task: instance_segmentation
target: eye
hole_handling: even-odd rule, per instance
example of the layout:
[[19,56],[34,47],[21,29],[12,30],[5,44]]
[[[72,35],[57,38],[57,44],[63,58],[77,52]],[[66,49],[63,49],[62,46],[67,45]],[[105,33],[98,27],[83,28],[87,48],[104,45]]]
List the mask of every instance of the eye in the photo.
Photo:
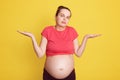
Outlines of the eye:
[[67,16],[67,19],[70,19],[70,16]]
[[64,17],[64,14],[60,14],[61,17]]

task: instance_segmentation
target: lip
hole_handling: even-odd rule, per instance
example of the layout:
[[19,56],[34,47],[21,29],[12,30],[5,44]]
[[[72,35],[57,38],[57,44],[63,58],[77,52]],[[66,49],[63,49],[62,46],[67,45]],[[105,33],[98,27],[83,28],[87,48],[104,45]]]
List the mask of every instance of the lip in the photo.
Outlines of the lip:
[[62,24],[66,24],[66,22],[62,21]]

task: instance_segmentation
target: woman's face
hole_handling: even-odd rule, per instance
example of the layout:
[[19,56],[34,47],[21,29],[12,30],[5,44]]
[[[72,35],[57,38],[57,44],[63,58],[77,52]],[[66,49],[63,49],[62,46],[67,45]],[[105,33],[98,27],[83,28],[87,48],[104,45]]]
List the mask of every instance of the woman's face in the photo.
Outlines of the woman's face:
[[71,14],[69,10],[65,9],[61,9],[57,16],[56,17],[56,24],[57,26],[66,27],[69,21],[70,17]]

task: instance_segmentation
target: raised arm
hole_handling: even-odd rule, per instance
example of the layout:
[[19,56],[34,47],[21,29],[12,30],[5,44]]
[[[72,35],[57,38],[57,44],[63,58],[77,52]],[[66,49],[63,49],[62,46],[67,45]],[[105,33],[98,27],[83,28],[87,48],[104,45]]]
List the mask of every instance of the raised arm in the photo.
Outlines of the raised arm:
[[86,46],[87,40],[90,38],[94,38],[100,36],[100,34],[87,34],[89,35],[85,35],[80,46],[79,46],[77,37],[74,41],[73,40],[75,52],[76,56],[80,57],[84,51]]
[[40,46],[38,45],[36,40],[33,34],[29,32],[27,32],[17,31],[20,33],[31,38],[33,45],[33,47],[35,51],[37,56],[40,58],[44,55],[46,50],[47,40],[44,36],[42,36]]

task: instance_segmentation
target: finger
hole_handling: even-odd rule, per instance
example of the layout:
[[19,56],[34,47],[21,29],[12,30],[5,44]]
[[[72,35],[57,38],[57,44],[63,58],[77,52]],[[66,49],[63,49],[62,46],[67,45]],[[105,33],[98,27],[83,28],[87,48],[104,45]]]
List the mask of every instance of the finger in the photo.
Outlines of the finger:
[[98,37],[102,35],[100,34],[96,34],[91,37]]
[[21,31],[17,30],[17,32],[22,33]]
[[26,35],[26,33],[22,31],[18,31],[20,30],[16,31],[22,34]]
[[101,36],[101,34],[96,34],[96,36]]
[[17,30],[17,32],[21,32],[20,33],[24,31]]

